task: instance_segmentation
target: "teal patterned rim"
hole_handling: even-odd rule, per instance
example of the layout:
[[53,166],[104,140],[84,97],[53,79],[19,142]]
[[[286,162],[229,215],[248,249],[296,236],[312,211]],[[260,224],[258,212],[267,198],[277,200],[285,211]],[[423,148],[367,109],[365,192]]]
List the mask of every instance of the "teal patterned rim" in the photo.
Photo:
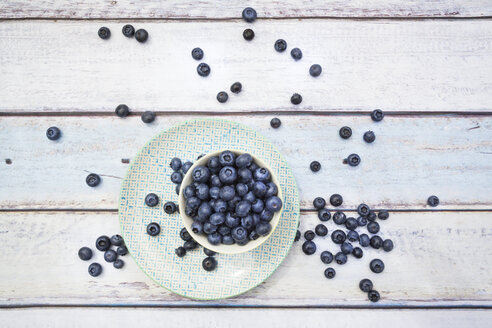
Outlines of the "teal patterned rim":
[[[231,297],[247,292],[264,281],[275,271],[285,258],[291,248],[297,229],[299,217],[299,198],[296,182],[291,170],[282,156],[272,144],[256,131],[239,123],[220,119],[194,119],[170,128],[151,139],[139,152],[131,163],[121,187],[119,205],[119,218],[121,230],[130,254],[142,271],[161,286],[181,296],[202,300],[213,300]],[[178,196],[169,178],[172,171],[169,165],[171,157],[177,157],[193,161],[200,154],[226,148],[241,149],[252,153],[262,158],[270,167],[279,180],[284,194],[285,202],[281,220],[273,235],[262,245],[252,251],[235,255],[216,254],[218,266],[215,271],[207,272],[202,269],[201,261],[206,257],[201,249],[191,251],[183,258],[178,258],[174,253],[174,249],[182,244],[179,233],[183,226],[179,214],[167,215],[161,207],[165,201],[177,201]],[[144,230],[149,222],[158,222],[161,226],[161,234],[156,237],[149,237]],[[156,193],[160,199],[160,205],[151,209],[144,204],[145,195],[150,192]]]

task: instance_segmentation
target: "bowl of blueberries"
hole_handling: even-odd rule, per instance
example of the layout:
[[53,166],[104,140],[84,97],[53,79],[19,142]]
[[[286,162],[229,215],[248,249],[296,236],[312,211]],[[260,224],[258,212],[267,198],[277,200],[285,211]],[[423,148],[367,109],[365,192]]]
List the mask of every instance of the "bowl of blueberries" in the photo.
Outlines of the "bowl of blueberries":
[[283,197],[279,181],[265,162],[249,153],[237,150],[223,150],[210,153],[200,158],[187,172],[183,178],[179,193],[179,204],[180,214],[185,227],[195,240],[204,247],[217,253],[232,254],[247,252],[261,245],[272,235],[279,222],[282,213]]

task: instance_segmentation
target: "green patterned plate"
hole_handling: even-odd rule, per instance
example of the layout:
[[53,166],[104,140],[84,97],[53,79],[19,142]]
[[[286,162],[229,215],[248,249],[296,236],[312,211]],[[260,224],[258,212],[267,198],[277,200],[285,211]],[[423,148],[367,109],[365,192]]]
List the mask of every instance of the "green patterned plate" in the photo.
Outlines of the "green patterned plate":
[[[224,120],[197,119],[185,122],[159,134],[143,147],[133,161],[122,184],[119,203],[119,220],[123,236],[130,253],[140,268],[157,283],[176,294],[195,299],[210,300],[232,297],[252,289],[268,278],[282,262],[290,249],[297,231],[299,216],[299,199],[295,179],[287,163],[275,147],[257,132],[241,124]],[[221,149],[235,149],[253,153],[267,163],[280,182],[284,197],[283,212],[278,226],[271,237],[265,243],[251,251],[239,254],[216,254],[218,264],[217,269],[209,273],[203,269],[201,263],[205,256],[202,249],[190,251],[182,258],[176,257],[174,250],[184,242],[178,236],[183,224],[179,214],[167,215],[161,207],[165,201],[178,201],[178,196],[175,191],[175,186],[170,180],[171,170],[169,163],[173,157],[193,161],[201,154],[216,151]],[[162,231],[156,238],[146,234],[146,225],[151,222],[159,222]],[[144,198],[150,192],[156,193],[160,199],[160,205],[152,208],[145,205]]]

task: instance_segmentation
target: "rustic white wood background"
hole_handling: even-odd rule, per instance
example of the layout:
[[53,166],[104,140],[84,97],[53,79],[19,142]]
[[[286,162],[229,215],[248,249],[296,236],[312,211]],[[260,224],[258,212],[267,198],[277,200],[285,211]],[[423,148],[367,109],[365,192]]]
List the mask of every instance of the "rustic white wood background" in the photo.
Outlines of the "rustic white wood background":
[[[492,2],[485,0],[461,1],[454,0],[296,1],[229,1],[221,3],[202,1],[5,0],[0,3],[0,309],[1,327],[85,327],[97,324],[128,326],[179,326],[270,327],[327,325],[346,326],[356,321],[366,326],[490,327],[492,320],[492,33]],[[303,256],[298,243],[276,273],[261,285],[244,295],[223,301],[199,302],[178,297],[157,286],[126,257],[126,267],[118,273],[108,269],[99,279],[92,279],[76,255],[78,248],[104,233],[111,234],[118,230],[116,202],[121,181],[134,154],[153,135],[188,118],[219,116],[242,122],[258,130],[275,143],[291,165],[299,185],[301,200],[301,230],[313,228],[318,220],[312,206],[313,197],[341,193],[348,211],[361,202],[391,211],[391,218],[382,224],[383,236],[394,239],[395,251],[383,256],[388,270],[377,276],[367,270],[371,255],[337,268],[337,278],[329,281],[323,277],[323,266],[317,257]],[[197,76],[190,50],[200,45],[213,72],[206,80]],[[363,277],[371,277],[383,297],[379,303],[371,305],[356,284]],[[278,37],[303,50],[304,58],[298,62],[273,50],[273,43]],[[151,38],[145,45],[126,38],[120,32],[125,22],[148,30]],[[245,90],[224,104],[216,103],[215,94],[237,80],[242,82]],[[248,4],[256,9],[260,18],[252,25],[240,19],[241,11]],[[362,165],[354,170],[342,164],[343,158],[354,151],[362,156]],[[113,114],[115,105],[126,102],[136,114],[121,120]],[[104,180],[97,189],[85,186],[87,172],[98,172]],[[45,138],[47,127],[59,126],[64,136],[56,143]],[[159,113],[154,124],[144,125],[138,115],[147,109]],[[374,124],[367,114],[376,107],[387,112],[383,122]],[[351,125],[355,135],[342,143],[337,134],[342,125]],[[361,141],[364,130],[375,130],[377,142],[368,146]],[[323,75],[316,79],[307,74],[312,62],[323,65]],[[431,193],[440,196],[441,206],[431,209],[424,202]],[[107,25],[113,33],[109,41],[98,39],[97,29]],[[242,30],[251,26],[257,35],[251,43],[242,40]],[[311,160],[319,160],[324,167],[317,175],[307,169]],[[300,106],[291,105],[288,98],[297,91],[305,98]],[[280,130],[271,129],[268,122],[276,115],[283,121]]]

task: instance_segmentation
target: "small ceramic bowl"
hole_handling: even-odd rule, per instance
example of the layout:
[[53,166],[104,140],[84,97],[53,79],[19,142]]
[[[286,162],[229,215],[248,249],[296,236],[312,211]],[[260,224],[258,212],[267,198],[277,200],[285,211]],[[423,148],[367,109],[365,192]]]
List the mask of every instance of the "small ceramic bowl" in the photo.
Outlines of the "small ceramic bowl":
[[[264,243],[274,232],[279,222],[283,210],[284,200],[279,181],[271,168],[265,164],[262,160],[250,153],[255,163],[260,167],[267,168],[271,174],[271,180],[278,188],[278,192],[277,196],[282,200],[282,209],[274,214],[270,223],[272,227],[271,232],[266,236],[260,236],[258,239],[249,241],[246,245],[242,246],[236,244],[228,245],[223,244],[213,245],[209,243],[205,234],[197,234],[192,231],[191,226],[193,222],[192,217],[187,216],[184,210],[186,206],[186,201],[184,195],[184,188],[192,183],[192,171],[198,166],[202,165],[206,166],[210,157],[218,156],[218,155],[225,150],[221,150],[207,154],[195,162],[192,167],[188,170],[183,179],[181,185],[178,202],[180,210],[180,215],[187,230],[195,240],[204,247],[218,253],[229,254],[236,254],[250,251]],[[246,152],[228,149],[238,156]]]

